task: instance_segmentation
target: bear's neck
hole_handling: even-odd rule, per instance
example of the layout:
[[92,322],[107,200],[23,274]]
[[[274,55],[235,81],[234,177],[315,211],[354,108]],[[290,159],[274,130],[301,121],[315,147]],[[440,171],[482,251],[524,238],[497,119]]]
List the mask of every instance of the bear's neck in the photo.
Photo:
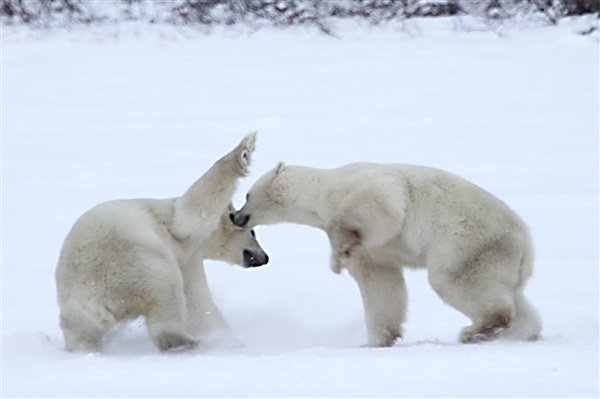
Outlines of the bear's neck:
[[331,189],[332,185],[329,181],[330,177],[328,170],[299,166],[288,166],[287,174],[290,172],[288,190],[288,201],[294,204],[294,212],[289,212],[287,222],[302,224],[321,229],[326,230],[330,223],[336,208],[341,199],[340,193]]

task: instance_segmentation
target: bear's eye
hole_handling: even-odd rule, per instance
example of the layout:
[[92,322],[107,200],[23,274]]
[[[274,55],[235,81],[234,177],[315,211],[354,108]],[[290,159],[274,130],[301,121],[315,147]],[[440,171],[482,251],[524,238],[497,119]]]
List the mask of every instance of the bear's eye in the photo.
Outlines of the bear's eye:
[[254,230],[251,230],[250,232],[253,238],[254,237],[255,239],[255,234]]
[[246,195],[246,201],[248,201],[250,196],[248,192]]

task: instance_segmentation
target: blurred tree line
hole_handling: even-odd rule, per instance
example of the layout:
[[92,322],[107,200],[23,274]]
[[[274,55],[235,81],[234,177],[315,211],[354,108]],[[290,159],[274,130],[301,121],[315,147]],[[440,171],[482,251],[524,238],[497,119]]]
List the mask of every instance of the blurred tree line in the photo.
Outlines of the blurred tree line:
[[562,18],[568,16],[600,13],[600,0],[334,0],[123,0],[101,1],[79,0],[1,0],[0,15],[3,24],[25,24],[46,29],[55,26],[65,27],[106,22],[137,21],[193,26],[208,26],[241,24],[251,27],[305,25],[314,26],[327,33],[332,33],[332,21],[343,19],[360,19],[374,25],[382,24],[388,21],[401,20],[417,17],[427,17],[469,15],[487,20],[500,21],[517,17],[530,17],[541,18],[550,24],[556,24]]

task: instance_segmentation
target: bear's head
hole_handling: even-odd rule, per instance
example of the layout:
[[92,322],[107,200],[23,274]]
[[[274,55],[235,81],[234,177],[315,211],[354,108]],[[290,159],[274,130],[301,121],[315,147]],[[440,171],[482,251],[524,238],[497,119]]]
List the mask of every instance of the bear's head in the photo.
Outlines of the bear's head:
[[269,260],[268,256],[261,247],[257,240],[253,230],[240,228],[232,223],[230,219],[230,215],[234,210],[233,206],[230,204],[227,211],[221,217],[218,228],[214,231],[204,245],[204,250],[205,258],[215,260],[221,261],[245,267],[255,267],[267,264]]
[[279,162],[274,169],[266,173],[256,181],[249,191],[246,196],[246,202],[242,208],[238,211],[230,214],[230,218],[233,223],[239,227],[252,228],[258,225],[272,224],[280,222],[285,217],[290,185],[289,179],[286,178],[286,167],[283,162]]

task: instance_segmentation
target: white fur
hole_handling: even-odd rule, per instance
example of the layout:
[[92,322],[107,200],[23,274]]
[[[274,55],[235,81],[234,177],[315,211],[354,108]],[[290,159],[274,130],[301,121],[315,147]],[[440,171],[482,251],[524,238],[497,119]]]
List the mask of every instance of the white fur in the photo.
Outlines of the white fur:
[[104,336],[117,322],[144,316],[151,338],[161,350],[178,350],[195,346],[199,337],[220,329],[227,329],[226,322],[212,300],[203,266],[203,259],[214,259],[242,265],[244,249],[260,255],[264,253],[251,232],[235,227],[228,218],[232,209],[230,201],[239,179],[247,174],[255,139],[254,133],[247,137],[232,151],[218,161],[180,197],[171,199],[137,199],[106,202],[91,209],[78,219],[64,241],[56,271],[56,279],[61,326],[68,350],[99,350]]
[[503,202],[477,186],[453,174],[432,168],[399,164],[391,165],[356,163],[330,170],[324,170],[298,166],[280,165],[260,178],[249,191],[246,204],[235,214],[234,222],[239,225],[247,221],[247,226],[285,222],[292,222],[309,225],[326,231],[332,244],[332,267],[335,273],[346,267],[358,284],[363,298],[370,346],[390,346],[401,334],[406,311],[406,289],[401,266],[427,268],[430,284],[443,300],[470,318],[473,324],[461,331],[460,340],[466,343],[498,338],[537,339],[541,331],[541,320],[523,294],[524,286],[532,271],[533,250],[528,230],[522,220]]

